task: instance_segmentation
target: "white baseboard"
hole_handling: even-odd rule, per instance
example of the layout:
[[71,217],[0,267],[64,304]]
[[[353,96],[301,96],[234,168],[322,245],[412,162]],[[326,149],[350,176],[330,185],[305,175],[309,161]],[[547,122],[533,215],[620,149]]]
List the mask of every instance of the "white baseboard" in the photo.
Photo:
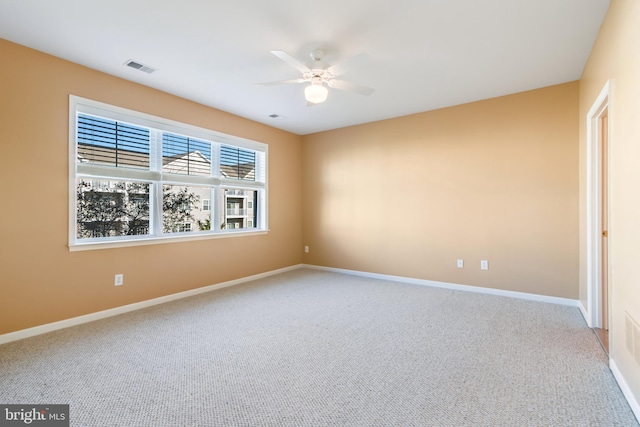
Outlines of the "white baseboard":
[[301,268],[301,264],[292,266],[250,276],[190,290],[114,308],[72,318],[0,335],[0,344],[11,342],[38,335],[110,317],[168,302],[197,295],[250,281],[259,279]]
[[365,272],[360,271],[301,264],[288,267],[229,281],[135,303],[68,319],[0,335],[0,344],[6,343],[94,321],[172,301],[263,278],[302,268],[321,270],[391,281],[458,290],[504,296],[516,298],[579,307],[585,316],[583,306],[576,300],[532,294],[441,282]]
[[412,278],[406,277],[364,272],[359,271],[303,264],[302,267],[312,269],[328,271],[359,276],[376,279],[406,283],[434,287],[456,290],[502,296],[527,300],[557,304],[575,307],[579,307],[581,305],[578,300],[527,293],[466,285]]
[[640,404],[639,404],[621,372],[619,370],[614,360],[610,358],[609,366],[623,394],[630,406],[637,420],[640,422]]
[[588,311],[584,306],[580,300],[579,307],[579,308],[583,316],[588,327],[591,328],[593,327],[591,321],[591,317],[588,312]]

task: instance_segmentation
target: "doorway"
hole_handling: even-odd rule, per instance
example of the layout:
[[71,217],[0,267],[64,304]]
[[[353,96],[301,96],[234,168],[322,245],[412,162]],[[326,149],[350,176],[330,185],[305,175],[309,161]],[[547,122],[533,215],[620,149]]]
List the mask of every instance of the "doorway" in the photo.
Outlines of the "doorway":
[[587,249],[588,259],[588,303],[589,315],[587,320],[607,353],[609,352],[609,327],[610,275],[609,260],[610,225],[609,216],[610,197],[609,190],[610,116],[609,105],[610,85],[608,81],[587,115],[588,136],[587,159],[588,164],[587,173],[587,227],[588,245]]

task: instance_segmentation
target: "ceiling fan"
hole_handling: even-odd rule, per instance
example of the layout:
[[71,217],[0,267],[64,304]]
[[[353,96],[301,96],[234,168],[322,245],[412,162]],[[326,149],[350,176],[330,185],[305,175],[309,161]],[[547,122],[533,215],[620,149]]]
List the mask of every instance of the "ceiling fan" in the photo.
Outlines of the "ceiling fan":
[[322,60],[325,53],[322,49],[315,49],[310,54],[312,62],[309,67],[283,51],[272,51],[270,52],[302,73],[302,78],[280,81],[261,83],[256,84],[266,86],[286,84],[294,84],[309,83],[305,88],[304,92],[307,105],[313,105],[324,102],[327,98],[328,94],[328,88],[332,88],[355,93],[366,96],[372,95],[374,89],[336,78],[347,71],[345,65],[349,60],[331,66]]

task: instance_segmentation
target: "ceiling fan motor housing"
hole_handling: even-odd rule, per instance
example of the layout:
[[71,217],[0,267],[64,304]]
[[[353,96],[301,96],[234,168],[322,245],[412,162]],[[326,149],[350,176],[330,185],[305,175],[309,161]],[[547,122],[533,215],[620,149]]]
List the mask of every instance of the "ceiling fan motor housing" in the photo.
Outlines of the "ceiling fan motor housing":
[[331,73],[324,69],[313,68],[308,72],[303,74],[304,80],[309,81],[314,83],[317,82],[321,82],[326,83],[330,80],[334,78],[334,77]]

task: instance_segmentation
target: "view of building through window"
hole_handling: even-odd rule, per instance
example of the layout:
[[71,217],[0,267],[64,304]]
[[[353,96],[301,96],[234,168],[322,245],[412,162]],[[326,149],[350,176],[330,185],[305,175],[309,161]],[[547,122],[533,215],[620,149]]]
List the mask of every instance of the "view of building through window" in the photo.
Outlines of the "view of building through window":
[[254,207],[254,200],[257,196],[256,192],[252,190],[224,189],[224,202],[226,207],[223,224],[223,228],[231,229],[244,228],[253,228],[255,221],[255,217],[256,213]]
[[[120,181],[92,180],[79,179],[77,189],[77,230],[78,238],[91,238],[149,234],[149,202],[149,184]],[[208,204],[199,203],[205,196],[209,197],[211,190],[205,187],[191,187],[175,185],[164,185],[163,190],[163,204],[162,227],[164,233],[207,231],[211,229],[211,211]],[[219,203],[226,208],[221,209],[220,229],[237,229],[254,228],[256,221],[256,212],[253,207],[257,192],[253,190],[239,189],[224,189]]]
[[144,235],[149,233],[149,184],[135,182],[79,179],[77,185],[77,238],[92,238],[134,235]]

